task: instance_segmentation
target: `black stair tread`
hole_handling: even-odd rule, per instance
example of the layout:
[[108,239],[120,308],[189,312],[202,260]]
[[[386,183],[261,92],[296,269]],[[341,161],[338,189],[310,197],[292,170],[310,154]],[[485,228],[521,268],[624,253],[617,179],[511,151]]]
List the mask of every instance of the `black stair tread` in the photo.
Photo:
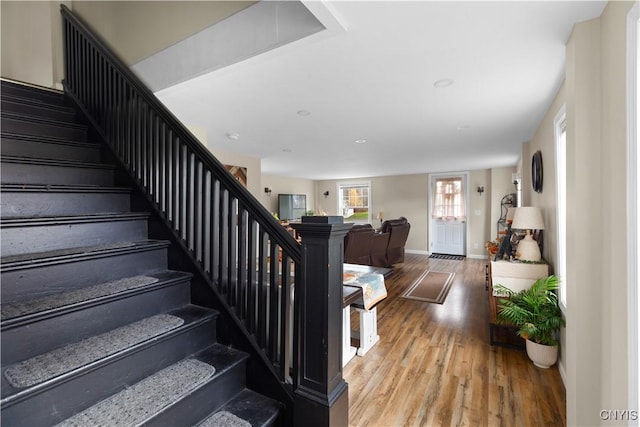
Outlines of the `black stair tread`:
[[21,99],[7,99],[7,97],[2,97],[0,104],[0,108],[6,111],[21,114],[26,114],[39,117],[59,120],[65,123],[72,123],[77,122],[75,111],[71,108],[61,106],[36,103]]
[[68,121],[63,121],[40,116],[38,115],[32,115],[23,113],[13,112],[2,110],[0,112],[0,117],[4,118],[9,119],[48,125],[56,126],[83,131],[88,129],[87,125],[76,123],[78,122],[74,120]]
[[59,166],[85,168],[112,170],[117,167],[114,165],[98,163],[94,163],[72,160],[50,159],[24,157],[8,156],[2,156],[0,160],[5,163],[10,163],[29,164],[38,165]]
[[[15,364],[2,367],[2,397],[0,403],[3,407],[28,398],[30,396],[100,368],[166,339],[215,318],[218,313],[214,310],[193,305],[189,305],[177,310],[144,319],[106,333],[92,337],[64,346]],[[162,329],[150,332],[145,328],[150,324],[158,325]]]
[[0,81],[1,87],[1,92],[2,96],[10,95],[14,97],[28,99],[37,102],[41,102],[47,105],[64,105],[65,101],[65,96],[63,91],[46,87],[35,85],[28,82],[24,82],[2,78]]
[[214,413],[196,425],[195,427],[218,427],[222,426],[229,427],[252,427],[251,423],[241,418],[230,412],[222,410]]
[[146,219],[151,215],[147,212],[107,212],[103,213],[87,214],[75,216],[32,217],[19,217],[3,218],[1,228],[33,226],[45,226],[67,224],[90,223],[121,221],[125,221],[139,219]]
[[2,94],[2,103],[10,103],[28,105],[38,108],[46,108],[52,110],[58,111],[64,113],[75,114],[76,110],[73,108],[68,106],[43,102],[39,100],[31,98],[18,96],[10,94]]
[[186,359],[172,365],[137,383],[60,423],[57,427],[82,427],[92,425],[140,425],[150,418],[189,395],[211,379],[216,371],[214,367],[196,359]]
[[0,228],[3,254],[7,256],[26,254],[79,247],[144,240],[148,233],[148,220],[151,214],[147,212],[108,212],[106,213],[88,213],[81,215],[63,215],[43,217],[11,217],[3,218]]
[[216,414],[223,411],[230,413],[248,423],[253,427],[273,425],[278,415],[281,408],[281,403],[248,389],[245,389],[224,405],[196,426],[199,427],[206,427],[215,426],[207,421]]
[[71,193],[83,193],[87,192],[96,193],[130,193],[133,191],[128,187],[114,187],[91,185],[61,184],[54,184],[50,185],[46,184],[28,184],[2,183],[0,186],[0,191],[5,192],[48,192]]
[[93,142],[78,141],[52,136],[43,136],[2,131],[0,134],[0,140],[5,139],[14,139],[35,142],[39,142],[72,146],[79,147],[100,149],[100,144]]
[[36,253],[25,254],[9,256],[0,258],[0,267],[2,271],[6,271],[23,268],[31,268],[35,266],[47,265],[55,263],[66,262],[72,259],[95,258],[93,257],[110,256],[118,253],[127,252],[133,252],[158,248],[165,248],[169,246],[169,241],[159,240],[144,240],[142,241],[137,241],[116,243],[103,245],[98,245],[55,250]]
[[55,294],[39,296],[27,300],[13,301],[2,301],[0,312],[2,331],[12,328],[43,320],[61,314],[84,309],[99,304],[136,294],[146,292],[152,289],[168,286],[180,281],[188,281],[193,275],[183,272],[166,270],[111,281]]
[[[245,353],[218,344],[213,345],[154,374],[60,423],[59,426],[113,425],[140,425],[154,418],[161,416],[163,411],[174,405],[179,401],[186,398],[196,390],[214,382],[228,371],[248,357]],[[175,374],[177,370],[184,377],[179,381],[174,381],[166,374]]]

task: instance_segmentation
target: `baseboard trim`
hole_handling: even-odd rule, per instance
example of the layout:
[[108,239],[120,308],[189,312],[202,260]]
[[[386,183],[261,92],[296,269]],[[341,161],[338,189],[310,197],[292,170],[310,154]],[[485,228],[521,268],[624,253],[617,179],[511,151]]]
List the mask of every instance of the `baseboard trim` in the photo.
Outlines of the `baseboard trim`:
[[410,249],[405,249],[405,253],[415,254],[424,255],[429,255],[431,254],[427,251]]
[[27,87],[40,90],[47,91],[51,92],[57,95],[63,95],[64,91],[61,83],[54,83],[54,87],[48,87],[28,82],[5,77],[0,77],[0,80],[5,82]]
[[566,370],[564,365],[560,359],[558,362],[558,367],[565,390],[567,389],[567,383]]

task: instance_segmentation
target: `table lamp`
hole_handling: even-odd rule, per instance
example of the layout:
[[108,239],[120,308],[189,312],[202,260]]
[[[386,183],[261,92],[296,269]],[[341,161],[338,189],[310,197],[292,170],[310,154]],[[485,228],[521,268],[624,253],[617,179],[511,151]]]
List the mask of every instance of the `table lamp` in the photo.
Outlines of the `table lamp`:
[[520,241],[517,248],[518,258],[523,261],[530,261],[537,262],[541,260],[541,255],[538,243],[532,237],[531,230],[544,230],[544,223],[540,209],[535,207],[517,207],[515,210],[512,225],[512,229],[516,229],[525,230],[525,238]]

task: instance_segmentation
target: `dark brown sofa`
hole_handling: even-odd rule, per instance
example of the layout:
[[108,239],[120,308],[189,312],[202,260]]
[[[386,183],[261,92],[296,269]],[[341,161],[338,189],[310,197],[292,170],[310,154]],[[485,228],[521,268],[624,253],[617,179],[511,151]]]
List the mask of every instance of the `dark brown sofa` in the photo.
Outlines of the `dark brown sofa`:
[[397,219],[384,221],[380,230],[376,231],[370,224],[360,225],[354,225],[350,230],[345,237],[344,250],[344,261],[347,263],[369,265],[377,267],[387,267],[400,262],[404,262],[404,247],[409,233],[410,225],[405,217]]

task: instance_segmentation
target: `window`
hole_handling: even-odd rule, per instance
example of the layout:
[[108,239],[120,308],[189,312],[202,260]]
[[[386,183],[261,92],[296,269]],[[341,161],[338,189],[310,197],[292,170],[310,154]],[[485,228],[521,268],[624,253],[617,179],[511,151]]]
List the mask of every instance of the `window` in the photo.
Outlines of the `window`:
[[465,202],[463,192],[463,184],[461,176],[453,178],[440,178],[436,179],[435,196],[432,217],[436,219],[445,219],[466,220]]
[[565,106],[563,106],[558,113],[554,121],[554,125],[556,160],[556,182],[557,230],[557,260],[556,273],[560,281],[559,296],[560,305],[564,308],[567,308],[566,275],[566,217],[567,213],[566,206],[566,115]]
[[338,210],[348,222],[361,223],[370,223],[371,214],[370,213],[370,183],[346,183],[338,185]]

